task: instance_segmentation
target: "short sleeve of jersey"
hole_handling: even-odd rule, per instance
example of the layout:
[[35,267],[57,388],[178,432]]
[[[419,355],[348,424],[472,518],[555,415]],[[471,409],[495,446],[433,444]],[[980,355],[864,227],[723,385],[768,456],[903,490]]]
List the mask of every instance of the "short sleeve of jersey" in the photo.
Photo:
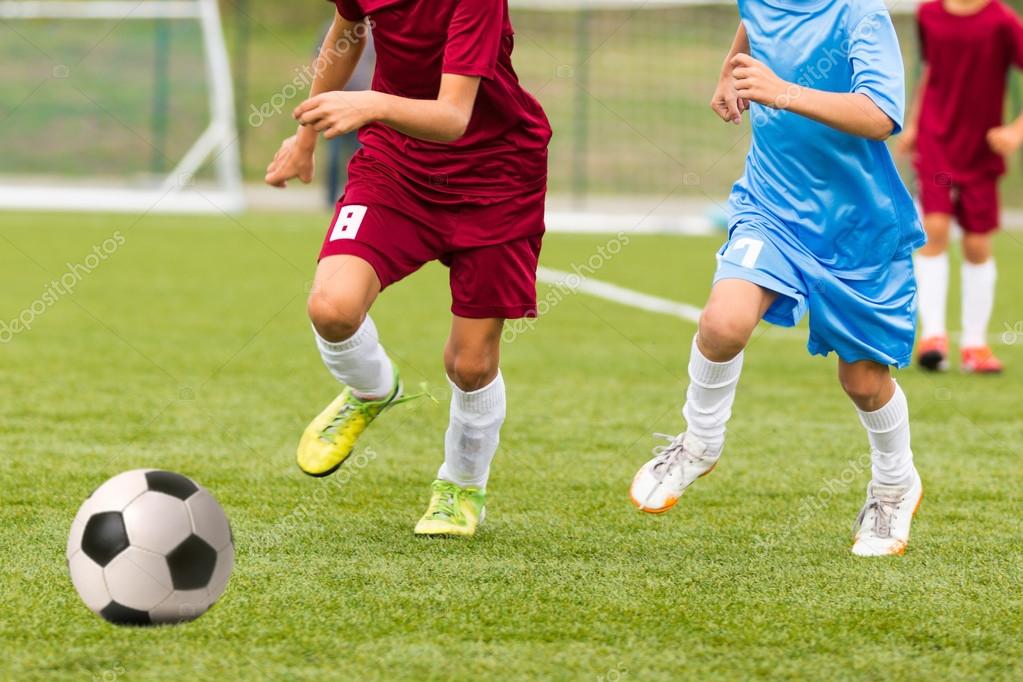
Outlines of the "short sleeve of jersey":
[[360,7],[356,0],[331,0],[336,6],[339,14],[344,18],[350,21],[361,21],[366,15]]
[[503,38],[504,16],[504,0],[460,0],[456,5],[449,27],[442,69],[444,73],[468,76],[476,76],[491,79],[496,75],[496,68]]
[[905,82],[903,61],[895,28],[887,11],[879,11],[865,16],[853,29],[850,38],[849,56],[852,68],[852,92],[867,95],[894,123],[893,135],[902,131],[905,108]]

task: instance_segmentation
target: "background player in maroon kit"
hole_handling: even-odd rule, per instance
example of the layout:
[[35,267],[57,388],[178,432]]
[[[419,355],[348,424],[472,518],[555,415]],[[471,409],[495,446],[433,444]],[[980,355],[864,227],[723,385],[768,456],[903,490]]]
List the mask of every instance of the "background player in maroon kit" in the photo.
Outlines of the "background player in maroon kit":
[[[267,171],[266,182],[280,187],[293,178],[311,181],[317,133],[332,137],[359,129],[362,147],[350,164],[349,181],[323,245],[308,308],[318,347],[330,372],[347,387],[308,427],[298,449],[298,465],[311,476],[332,474],[350,454],[359,435],[383,410],[401,401],[402,389],[397,370],[382,347],[368,311],[382,290],[436,259],[450,267],[453,323],[443,358],[453,391],[444,462],[433,485],[431,504],[415,531],[425,535],[472,535],[484,514],[486,483],[505,414],[505,389],[498,362],[503,320],[536,314],[535,274],[544,226],[549,124],[539,103],[520,86],[510,60],[514,41],[506,0],[338,0],[335,21],[324,43],[310,98],[295,109],[299,133],[285,141]],[[358,62],[368,24],[378,53],[372,91],[341,92]]]
[[1008,73],[1013,64],[1023,69],[1023,23],[1001,0],[934,0],[920,6],[918,20],[925,70],[917,95],[911,124],[902,135],[900,146],[904,153],[913,151],[929,242],[916,256],[922,338],[918,351],[919,365],[930,370],[946,370],[948,350],[945,319],[949,269],[947,251],[951,221],[954,215],[963,229],[961,368],[964,372],[998,373],[1003,367],[987,345],[987,331],[993,304],[996,272],[990,235],[999,227],[998,178],[1005,173],[1005,158],[1023,145],[1023,116],[1008,125],[1002,125]]

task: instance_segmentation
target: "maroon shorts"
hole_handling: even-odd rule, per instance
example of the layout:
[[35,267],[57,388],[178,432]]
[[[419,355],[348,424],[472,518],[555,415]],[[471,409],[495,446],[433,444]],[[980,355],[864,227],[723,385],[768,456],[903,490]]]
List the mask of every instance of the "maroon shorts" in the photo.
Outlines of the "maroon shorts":
[[362,161],[352,165],[349,182],[339,203],[320,252],[320,259],[340,254],[359,256],[373,267],[383,289],[407,277],[427,263],[436,260],[449,267],[453,314],[460,317],[511,319],[536,316],[536,272],[544,229],[545,188],[517,197],[488,200],[426,192],[421,188],[411,186],[375,164]]
[[950,174],[939,173],[931,175],[922,175],[919,182],[921,203],[924,214],[940,213],[954,216],[965,231],[969,233],[980,234],[990,233],[998,228],[1000,221],[1000,214],[997,178],[988,178],[965,182],[956,182]]

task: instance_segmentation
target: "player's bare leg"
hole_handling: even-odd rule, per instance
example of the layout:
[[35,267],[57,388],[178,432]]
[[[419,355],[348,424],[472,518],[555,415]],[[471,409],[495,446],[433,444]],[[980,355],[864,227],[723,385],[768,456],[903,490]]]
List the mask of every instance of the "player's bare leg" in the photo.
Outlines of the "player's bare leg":
[[870,361],[846,362],[839,360],[839,377],[842,387],[856,405],[861,422],[867,431],[872,453],[872,476],[867,488],[866,501],[856,521],[853,553],[862,556],[902,555],[908,543],[911,523],[922,498],[921,480],[914,466],[911,446],[908,407],[905,395],[892,378],[889,367]]
[[437,536],[472,536],[485,514],[486,487],[491,463],[498,447],[500,431],[506,412],[505,389],[499,367],[501,334],[504,320],[498,319],[470,319],[456,316],[453,320],[451,332],[444,354],[445,367],[452,391],[449,426],[445,436],[445,459],[432,486],[432,496],[428,509],[415,528],[416,535]]
[[359,436],[382,411],[401,398],[401,387],[397,371],[380,344],[377,331],[368,312],[382,288],[375,272],[365,260],[348,254],[324,258],[319,264],[308,304],[308,312],[314,328],[317,346],[327,368],[346,388],[310,423],[303,435],[297,451],[298,466],[311,476],[325,476],[336,470],[352,452]]
[[920,249],[915,258],[915,267],[917,276],[921,340],[917,350],[917,361],[921,368],[930,371],[945,371],[948,367],[948,343],[946,327],[946,317],[949,274],[948,248],[952,217],[943,213],[928,213],[924,219],[924,226],[928,236],[928,243]]
[[698,333],[694,339],[688,368],[690,380],[683,413],[688,430],[676,436],[665,436],[671,443],[655,448],[655,457],[646,463],[635,476],[630,491],[631,500],[641,510],[650,513],[662,513],[671,509],[687,487],[714,468],[723,450],[726,424],[729,418],[742,365],[744,349],[757,325],[776,298],[776,294],[748,281],[726,278],[715,285],[701,316]]
[[991,233],[967,233],[963,235],[962,294],[962,317],[961,368],[964,373],[1000,374],[1004,366],[993,353],[987,341],[988,328],[993,307],[997,274],[993,253]]

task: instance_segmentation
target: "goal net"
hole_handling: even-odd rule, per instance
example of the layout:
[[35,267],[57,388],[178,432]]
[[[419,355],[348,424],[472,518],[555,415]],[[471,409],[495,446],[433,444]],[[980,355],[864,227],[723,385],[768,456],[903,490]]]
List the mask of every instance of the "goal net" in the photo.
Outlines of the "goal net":
[[0,0],[0,27],[3,76],[0,80],[0,208],[148,212],[238,212],[244,206],[230,69],[216,0]]

